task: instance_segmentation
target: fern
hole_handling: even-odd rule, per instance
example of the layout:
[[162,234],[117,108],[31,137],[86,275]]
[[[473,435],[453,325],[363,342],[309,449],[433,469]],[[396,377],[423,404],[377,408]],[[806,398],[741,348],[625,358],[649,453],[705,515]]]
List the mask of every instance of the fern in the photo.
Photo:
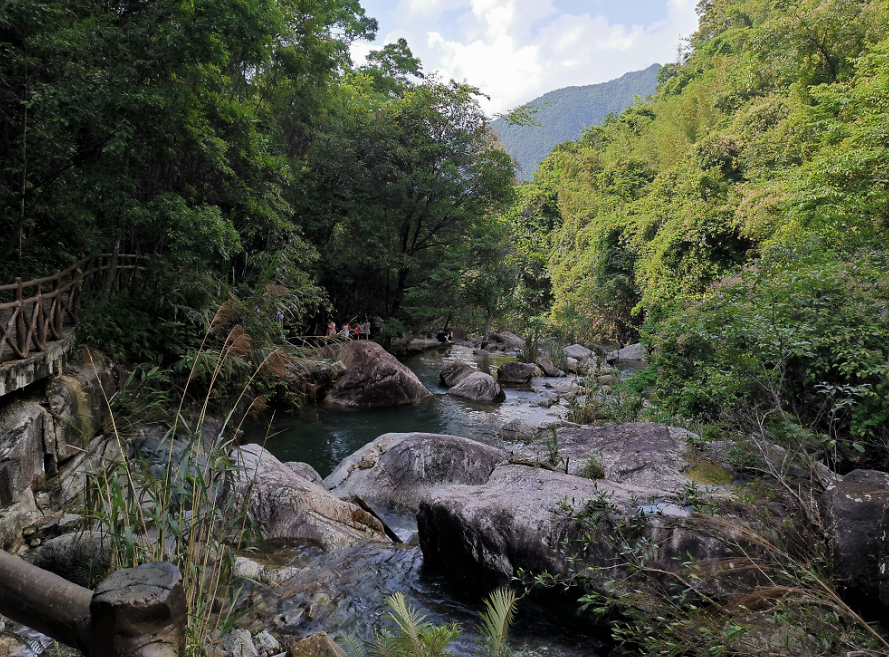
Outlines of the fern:
[[478,646],[484,657],[508,657],[513,654],[506,641],[509,628],[513,620],[518,599],[514,591],[504,587],[496,590],[484,601],[486,609],[480,613],[481,619],[481,636]]

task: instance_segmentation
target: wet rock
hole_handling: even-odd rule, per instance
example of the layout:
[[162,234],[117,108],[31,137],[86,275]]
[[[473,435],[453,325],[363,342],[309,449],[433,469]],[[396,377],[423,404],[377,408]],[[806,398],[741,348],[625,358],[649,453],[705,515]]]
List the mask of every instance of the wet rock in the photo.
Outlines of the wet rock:
[[574,359],[580,363],[584,363],[595,357],[594,356],[594,352],[579,344],[574,344],[563,348],[563,352],[570,358]]
[[646,350],[641,343],[636,343],[612,352],[608,354],[607,358],[608,362],[629,360],[632,361],[641,361],[643,362],[647,360]]
[[557,368],[549,358],[542,356],[537,359],[537,364],[547,377],[560,377],[565,376],[563,372]]
[[482,357],[486,358],[490,358],[492,355],[490,352],[484,349],[479,348],[472,351],[473,355]]
[[505,401],[505,393],[500,386],[490,375],[480,372],[474,372],[464,378],[457,384],[449,390],[447,394],[471,400],[476,402],[499,403]]
[[309,464],[301,462],[286,462],[284,465],[301,477],[319,486],[324,487],[323,479],[317,471]]
[[829,546],[833,554],[834,575],[847,594],[859,601],[880,599],[883,604],[889,604],[889,543],[887,539],[889,508],[889,474],[868,470],[856,470],[847,474],[842,481],[832,484],[821,498],[821,506],[829,539]]
[[318,632],[294,644],[290,649],[289,653],[291,657],[348,657],[344,650],[339,646],[324,632]]
[[359,494],[369,502],[387,507],[398,507],[414,510],[440,486],[454,484],[480,484],[486,481],[496,463],[506,459],[503,451],[473,440],[453,436],[423,433],[385,434],[348,457],[324,480],[332,495],[345,499]]
[[530,383],[531,379],[538,376],[542,376],[543,372],[535,365],[530,363],[522,363],[514,361],[505,363],[498,368],[497,375],[498,382],[510,384],[525,384]]
[[439,374],[440,381],[445,387],[450,388],[456,385],[465,378],[476,371],[475,369],[466,363],[460,362],[454,362],[444,367]]
[[420,402],[431,395],[411,370],[401,363],[379,345],[370,341],[357,341],[348,343],[341,358],[346,369],[345,373],[335,384],[327,396],[326,401],[333,404],[356,408],[370,408],[405,405]]
[[377,519],[358,507],[338,499],[323,488],[300,476],[258,445],[246,445],[234,451],[233,458],[241,467],[237,478],[235,495],[245,498],[250,491],[249,503],[251,512],[265,539],[281,538],[311,542],[326,549],[348,546],[363,540],[386,540],[381,523]]

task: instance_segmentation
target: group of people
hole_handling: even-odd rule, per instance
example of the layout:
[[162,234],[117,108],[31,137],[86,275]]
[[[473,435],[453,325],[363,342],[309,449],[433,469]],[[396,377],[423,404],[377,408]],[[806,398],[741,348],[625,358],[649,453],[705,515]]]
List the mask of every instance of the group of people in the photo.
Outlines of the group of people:
[[359,340],[363,339],[368,340],[377,335],[381,331],[383,320],[377,314],[369,321],[351,323],[347,322],[342,324],[339,331],[337,331],[337,326],[332,318],[328,322],[325,336],[332,337],[339,334],[349,339],[355,340]]

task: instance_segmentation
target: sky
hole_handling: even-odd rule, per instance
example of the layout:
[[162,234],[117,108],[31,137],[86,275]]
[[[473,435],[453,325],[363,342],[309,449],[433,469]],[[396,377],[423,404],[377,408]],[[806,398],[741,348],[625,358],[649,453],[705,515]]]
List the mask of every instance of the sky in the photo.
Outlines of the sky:
[[676,47],[681,37],[688,37],[697,29],[696,0],[360,0],[367,14],[379,20],[380,29],[375,42],[354,44],[352,53],[355,64],[363,64],[367,52],[404,37],[426,72],[439,71],[444,77],[465,80],[492,98],[481,103],[490,114],[509,110],[552,90],[570,86],[580,86],[609,81],[631,71],[642,70],[654,63],[664,64],[676,60]]

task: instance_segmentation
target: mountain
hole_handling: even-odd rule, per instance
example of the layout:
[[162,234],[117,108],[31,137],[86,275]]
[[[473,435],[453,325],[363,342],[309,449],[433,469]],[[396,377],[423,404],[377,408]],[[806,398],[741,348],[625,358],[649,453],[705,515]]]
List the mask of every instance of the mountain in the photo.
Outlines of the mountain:
[[646,97],[655,91],[660,64],[654,64],[645,70],[628,73],[617,79],[608,82],[584,86],[563,88],[546,93],[528,104],[540,108],[535,117],[543,127],[525,127],[508,125],[502,118],[492,122],[505,148],[520,164],[519,178],[527,181],[539,164],[555,146],[565,141],[577,139],[583,130],[591,125],[599,125],[609,113],[619,113],[633,104],[635,96]]

